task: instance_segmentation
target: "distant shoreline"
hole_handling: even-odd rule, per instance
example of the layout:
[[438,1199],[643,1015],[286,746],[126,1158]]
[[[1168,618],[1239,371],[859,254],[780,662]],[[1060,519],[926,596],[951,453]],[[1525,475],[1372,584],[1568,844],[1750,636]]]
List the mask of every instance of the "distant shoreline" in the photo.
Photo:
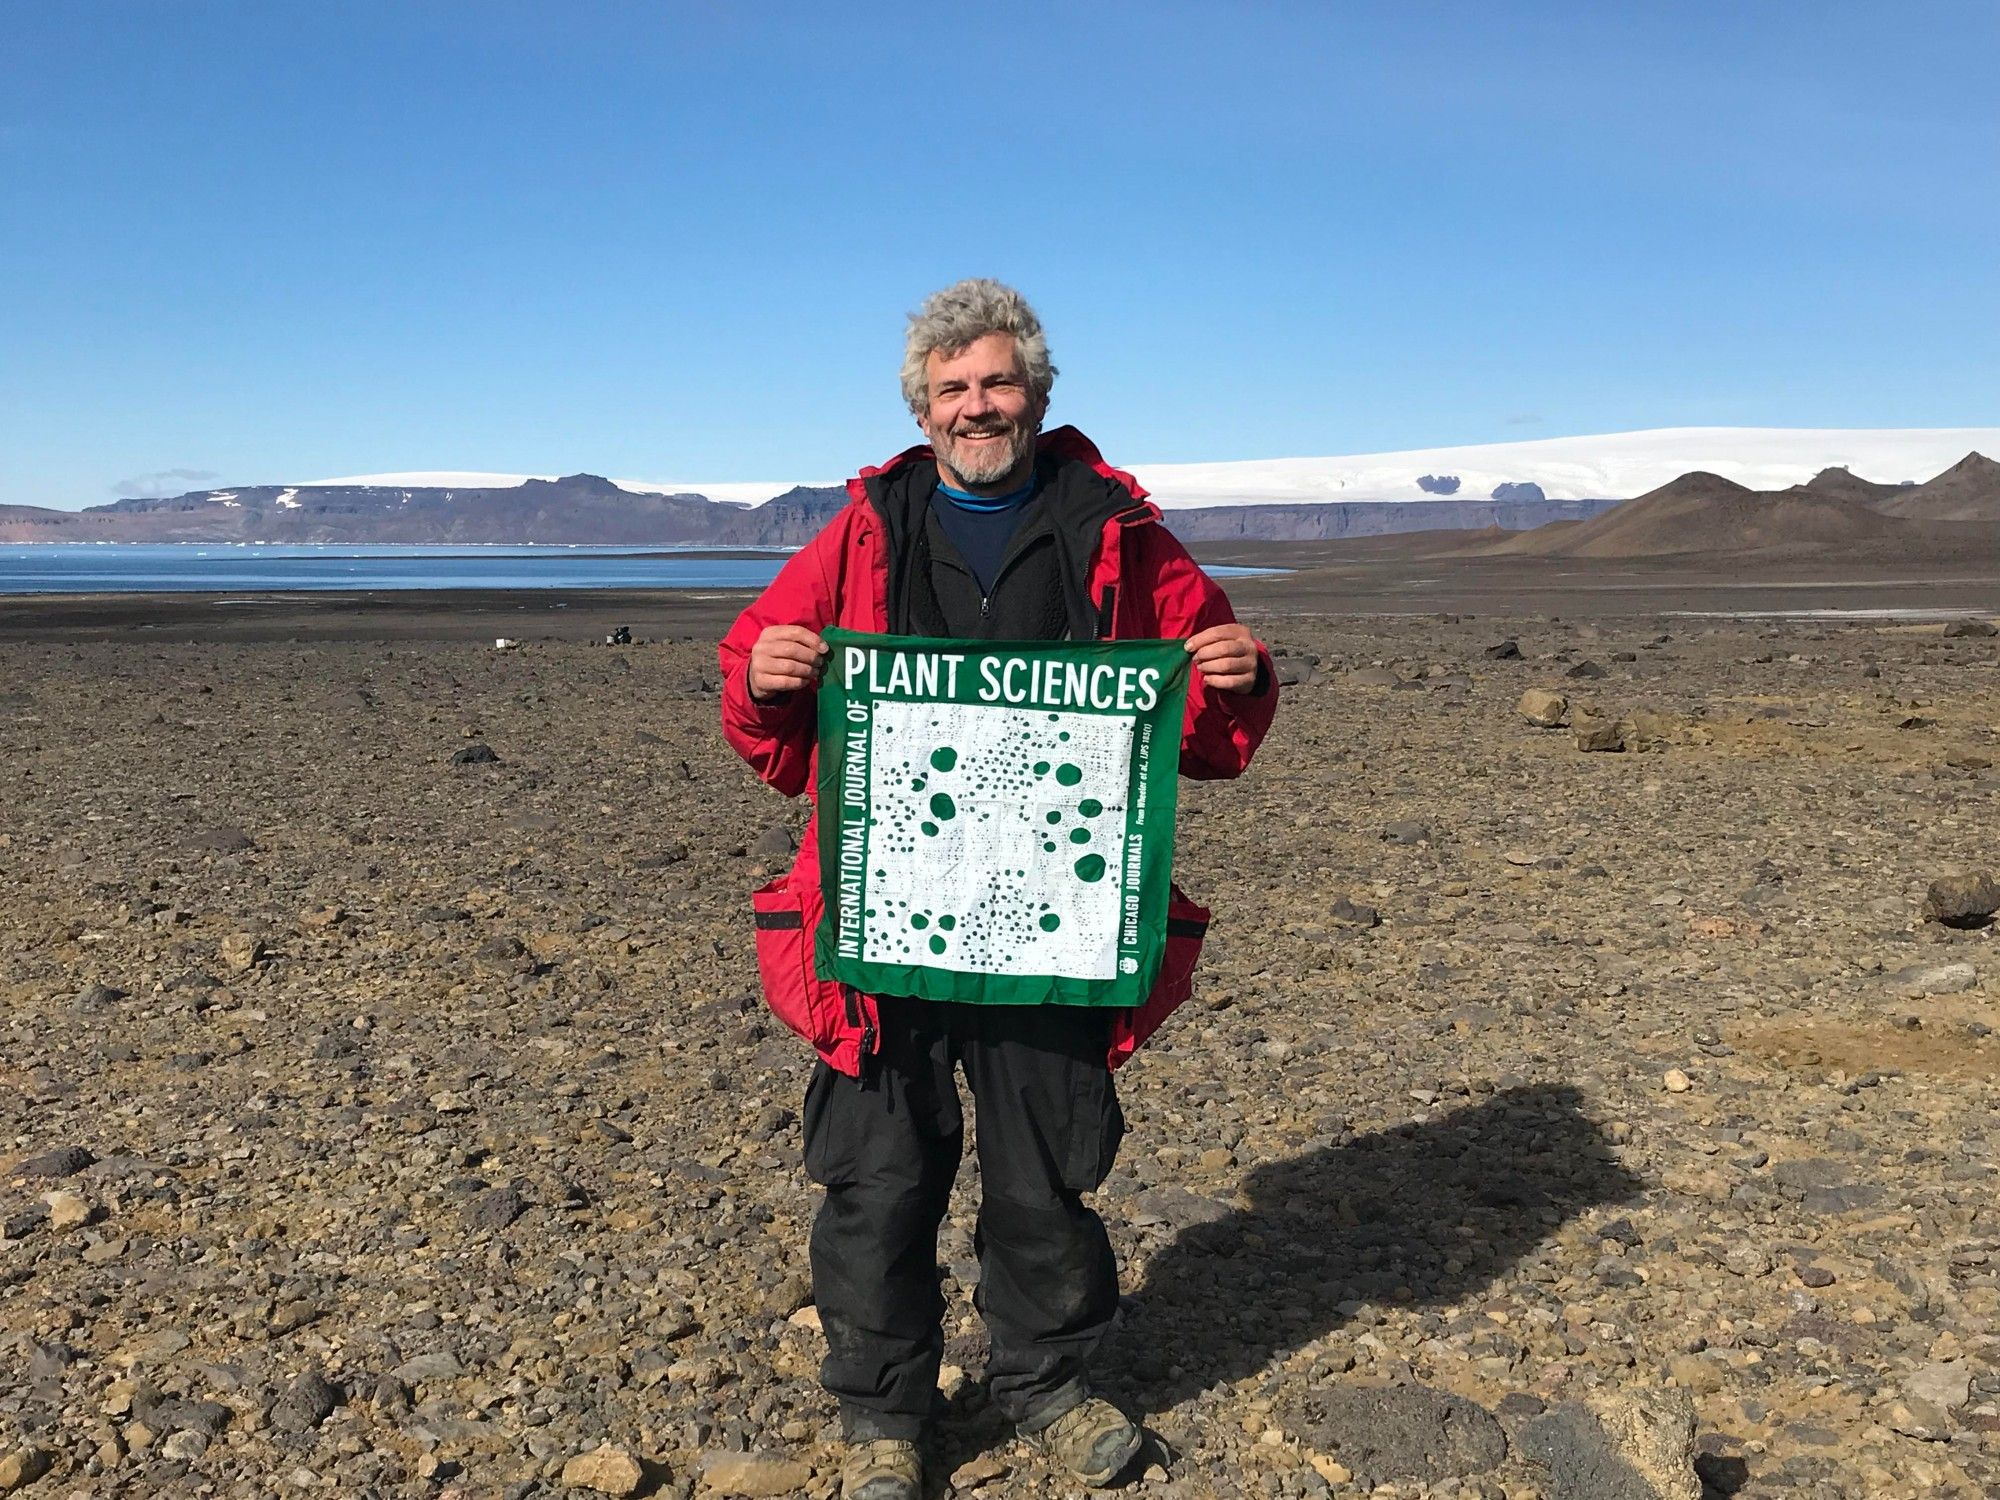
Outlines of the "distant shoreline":
[[[1490,619],[1497,640],[1517,621],[1534,618],[1647,619],[1670,631],[1702,630],[1705,617],[1788,616],[1811,610],[1831,628],[1868,628],[1867,611],[1919,612],[1939,618],[1961,614],[2000,615],[2000,571],[1989,558],[1923,567],[1900,561],[1770,559],[1733,565],[1719,560],[1608,561],[1582,565],[1571,559],[1413,559],[1382,556],[1371,549],[1240,543],[1195,549],[1201,561],[1290,569],[1224,581],[1236,611],[1263,635],[1282,640],[1290,622],[1306,617],[1373,617],[1450,614]],[[622,625],[638,640],[717,640],[756,593],[756,588],[457,589],[24,594],[0,596],[0,641],[49,644],[89,639],[164,642],[466,642],[491,647],[494,640],[597,642]]]

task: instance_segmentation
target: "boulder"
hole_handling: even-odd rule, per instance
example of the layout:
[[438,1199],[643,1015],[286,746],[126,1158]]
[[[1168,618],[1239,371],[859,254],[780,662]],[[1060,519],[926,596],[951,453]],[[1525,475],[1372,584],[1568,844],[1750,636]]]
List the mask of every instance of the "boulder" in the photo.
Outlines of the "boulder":
[[561,1483],[571,1488],[592,1490],[619,1497],[636,1494],[645,1480],[644,1467],[634,1455],[623,1449],[607,1445],[595,1450],[572,1457],[565,1463],[561,1473]]
[[804,1491],[813,1481],[813,1470],[803,1462],[771,1455],[728,1453],[713,1453],[701,1462],[701,1492],[705,1494],[744,1497],[765,1497],[788,1496]]
[[1550,728],[1560,727],[1568,716],[1569,708],[1568,700],[1561,694],[1545,689],[1533,688],[1523,693],[1516,704],[1516,710],[1527,721],[1539,727]]
[[1978,985],[1978,970],[1970,963],[1961,961],[1935,965],[1918,965],[1899,970],[1889,976],[1889,981],[1896,995],[1906,998],[1924,998],[1962,993]]
[[1969,928],[1986,925],[2000,909],[2000,878],[1989,872],[1972,872],[1943,877],[1930,883],[1923,908],[1926,918],[1952,927]]
[[44,1450],[31,1446],[23,1446],[0,1456],[0,1494],[10,1493],[33,1483],[48,1472],[52,1463],[50,1455]]
[[1491,1413],[1468,1399],[1416,1384],[1408,1387],[1340,1387],[1314,1393],[1305,1400],[1301,1435],[1316,1451],[1339,1454],[1340,1462],[1365,1486],[1408,1481],[1426,1482],[1489,1473],[1506,1458],[1506,1433]]
[[1578,719],[1573,724],[1574,743],[1577,749],[1584,752],[1622,752],[1626,747],[1623,726],[1616,721],[1601,719]]
[[1901,1391],[1905,1399],[1929,1402],[1947,1412],[1966,1405],[1970,1398],[1971,1371],[1966,1361],[1950,1361],[1927,1364],[1914,1372],[1902,1382]]
[[220,957],[228,968],[236,972],[246,972],[256,967],[265,956],[264,944],[249,933],[234,933],[223,938],[219,948]]
[[1683,1388],[1605,1394],[1593,1409],[1567,1402],[1525,1425],[1517,1435],[1517,1450],[1547,1470],[1547,1500],[1701,1500],[1703,1486],[1695,1468],[1694,1413],[1692,1394]]
[[1366,688],[1393,689],[1402,687],[1406,679],[1392,669],[1383,667],[1370,667],[1354,670],[1347,675],[1347,682],[1353,686]]
[[751,845],[748,852],[752,858],[763,860],[783,859],[795,852],[795,842],[789,830],[783,824],[772,824],[765,829]]

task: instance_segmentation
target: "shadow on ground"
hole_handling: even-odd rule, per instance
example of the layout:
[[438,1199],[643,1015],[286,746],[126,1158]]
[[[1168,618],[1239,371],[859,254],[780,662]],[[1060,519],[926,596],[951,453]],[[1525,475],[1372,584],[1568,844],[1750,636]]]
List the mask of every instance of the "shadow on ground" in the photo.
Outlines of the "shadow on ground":
[[1136,1312],[1109,1340],[1096,1362],[1097,1379],[1109,1395],[1151,1412],[1168,1411],[1215,1384],[1252,1375],[1350,1320],[1363,1302],[1455,1303],[1504,1276],[1561,1223],[1595,1206],[1632,1199],[1645,1185],[1622,1167],[1573,1086],[1541,1085],[1510,1089],[1431,1120],[1400,1126],[1253,1169],[1241,1187],[1250,1204],[1183,1227],[1134,1277]]

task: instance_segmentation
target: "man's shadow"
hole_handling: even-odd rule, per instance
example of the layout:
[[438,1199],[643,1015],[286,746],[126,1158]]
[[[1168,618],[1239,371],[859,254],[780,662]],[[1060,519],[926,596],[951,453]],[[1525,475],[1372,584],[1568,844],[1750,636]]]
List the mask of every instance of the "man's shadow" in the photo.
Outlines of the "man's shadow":
[[1150,1412],[1168,1411],[1215,1384],[1253,1375],[1348,1322],[1362,1303],[1455,1304],[1498,1279],[1565,1221],[1594,1206],[1632,1200],[1646,1185],[1619,1165],[1598,1125],[1584,1113],[1582,1092],[1567,1085],[1533,1085],[1505,1090],[1420,1123],[1406,1124],[1254,1168],[1241,1186],[1250,1205],[1180,1229],[1145,1265],[1133,1285],[1133,1308],[1094,1360],[1094,1378],[1111,1398]]

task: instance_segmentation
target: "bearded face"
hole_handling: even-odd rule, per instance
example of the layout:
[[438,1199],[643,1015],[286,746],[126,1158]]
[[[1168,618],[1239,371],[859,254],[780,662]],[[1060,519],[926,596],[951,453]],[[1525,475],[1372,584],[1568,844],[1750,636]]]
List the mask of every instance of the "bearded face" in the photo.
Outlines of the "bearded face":
[[933,351],[927,362],[929,410],[918,422],[931,443],[947,482],[972,490],[998,488],[1024,474],[1031,460],[1046,401],[1030,391],[1012,336],[994,332],[954,352]]

